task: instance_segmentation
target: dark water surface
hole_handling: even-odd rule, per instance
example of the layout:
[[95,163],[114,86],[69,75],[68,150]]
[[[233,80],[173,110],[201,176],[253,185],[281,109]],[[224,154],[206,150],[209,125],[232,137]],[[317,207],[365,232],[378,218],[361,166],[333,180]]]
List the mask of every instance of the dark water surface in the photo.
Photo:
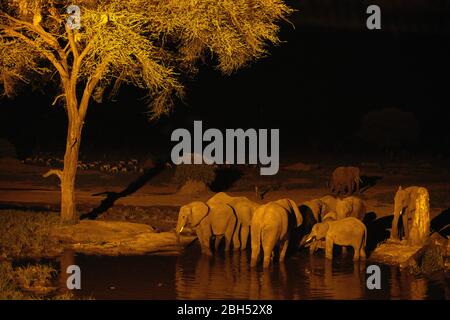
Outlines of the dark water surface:
[[260,268],[250,269],[248,254],[236,253],[212,257],[202,256],[197,247],[192,247],[179,256],[127,256],[116,257],[77,255],[73,257],[74,263],[80,266],[82,274],[82,289],[76,292],[81,297],[92,297],[96,299],[448,299],[450,295],[449,281],[440,273],[430,279],[414,276],[395,267],[380,265],[382,276],[382,290],[370,290],[366,288],[366,267],[371,263],[353,263],[350,256],[340,256],[331,262],[325,259],[322,253],[312,257],[306,252],[288,258],[284,264],[276,264],[265,272]]

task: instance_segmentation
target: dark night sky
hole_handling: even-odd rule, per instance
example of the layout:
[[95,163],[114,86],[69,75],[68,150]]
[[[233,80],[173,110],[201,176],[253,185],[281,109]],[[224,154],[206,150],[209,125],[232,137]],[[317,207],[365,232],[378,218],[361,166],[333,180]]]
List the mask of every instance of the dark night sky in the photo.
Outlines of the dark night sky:
[[[334,149],[338,146],[361,147],[355,139],[361,116],[371,110],[394,107],[413,112],[421,124],[421,141],[434,152],[448,152],[450,145],[448,126],[450,55],[450,34],[443,15],[450,16],[444,12],[421,15],[406,9],[404,15],[397,9],[396,14],[387,14],[381,22],[387,27],[380,31],[370,31],[365,28],[366,15],[360,4],[352,6],[350,1],[342,1],[346,6],[341,13],[325,22],[315,19],[330,13],[328,5],[334,1],[318,1],[324,4],[311,6],[311,1],[300,1],[295,5],[299,10],[292,18],[297,28],[283,24],[281,37],[286,43],[270,50],[272,56],[258,62],[230,77],[224,77],[210,68],[204,67],[195,81],[188,83],[186,104],[179,104],[171,117],[161,119],[157,124],[149,124],[145,117],[145,105],[140,92],[132,88],[125,88],[114,103],[91,104],[86,122],[82,151],[99,150],[120,152],[139,150],[150,150],[156,146],[166,146],[170,138],[170,132],[177,127],[191,127],[193,120],[203,120],[205,126],[224,128],[281,128],[282,151],[313,148],[323,151]],[[19,148],[23,156],[33,150],[62,150],[65,140],[65,117],[63,108],[50,107],[55,92],[49,87],[44,95],[29,93],[13,101],[1,101],[1,135],[9,137]],[[350,10],[349,17],[357,17],[350,20],[344,10]]]

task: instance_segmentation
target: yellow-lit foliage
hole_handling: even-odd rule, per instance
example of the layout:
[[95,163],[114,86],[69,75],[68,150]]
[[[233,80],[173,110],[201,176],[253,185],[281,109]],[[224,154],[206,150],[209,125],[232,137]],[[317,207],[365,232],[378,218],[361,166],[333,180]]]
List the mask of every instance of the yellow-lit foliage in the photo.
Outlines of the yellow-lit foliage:
[[[0,84],[5,95],[13,96],[17,93],[16,85],[39,79],[56,79],[62,92],[56,97],[54,103],[64,100],[68,119],[68,127],[63,171],[54,168],[43,176],[57,175],[61,182],[61,217],[66,222],[74,222],[78,220],[75,208],[75,179],[82,129],[91,97],[100,103],[108,87],[110,96],[116,93],[123,82],[147,90],[150,102],[150,117],[154,119],[170,112],[173,106],[172,99],[176,96],[182,97],[184,89],[182,83],[184,76],[195,74],[199,62],[205,61],[215,65],[223,74],[229,74],[252,61],[265,56],[268,43],[278,44],[278,22],[290,13],[290,9],[280,0],[77,0],[75,4],[70,0],[0,0]],[[72,30],[67,23],[70,15],[67,11],[68,5],[79,5],[81,16],[81,28]]]
[[[229,74],[252,61],[265,56],[267,43],[278,44],[278,21],[290,14],[290,9],[280,0],[114,0],[106,1],[80,0],[75,3],[81,8],[81,30],[69,30],[65,24],[69,15],[66,10],[72,1],[14,0],[1,2],[0,35],[0,80],[7,95],[14,95],[14,83],[31,81],[30,71],[41,73],[49,70],[44,67],[51,67],[60,73],[64,88],[64,76],[88,95],[101,93],[108,87],[112,88],[111,93],[115,93],[123,81],[148,90],[152,102],[151,107],[152,116],[157,117],[171,110],[173,95],[182,95],[183,89],[180,77],[182,73],[196,72],[199,61],[212,61],[224,74]],[[51,63],[43,64],[42,59]]]

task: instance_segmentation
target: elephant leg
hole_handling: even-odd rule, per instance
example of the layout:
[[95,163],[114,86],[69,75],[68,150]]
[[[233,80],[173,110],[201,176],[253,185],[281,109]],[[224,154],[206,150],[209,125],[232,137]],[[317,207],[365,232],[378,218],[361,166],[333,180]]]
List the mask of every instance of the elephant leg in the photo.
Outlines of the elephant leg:
[[239,250],[241,246],[241,244],[239,238],[239,233],[240,235],[239,229],[242,227],[239,225],[237,225],[233,237],[233,249],[235,250]]
[[279,259],[280,261],[284,261],[288,246],[289,241],[286,241],[286,240],[280,244],[281,248],[282,248]]
[[359,261],[360,259],[360,253],[359,246],[353,246],[354,250],[354,254],[353,259],[355,261]]
[[225,236],[224,234],[225,240],[225,252],[231,251],[230,250],[231,244],[233,240],[233,236],[234,228],[232,228],[229,226],[225,232]]
[[211,235],[211,234],[199,228],[196,231],[200,244],[201,245],[202,253],[209,255],[211,255],[210,243]]
[[239,248],[243,251],[246,250],[248,240],[249,236],[249,232],[250,232],[249,226],[243,226],[242,225],[240,234],[241,236],[241,248]]
[[[366,258],[366,256],[365,247],[362,245],[361,244],[359,252],[360,260],[365,260]],[[356,248],[355,251],[356,253]]]
[[409,227],[408,214],[403,214],[402,217],[403,227],[404,233],[404,237],[405,239],[409,239]]
[[333,240],[330,238],[326,238],[326,240],[325,255],[327,259],[333,259]]
[[252,230],[251,243],[251,267],[255,267],[257,265],[261,249],[261,233],[260,228],[259,226],[255,226]]
[[218,251],[221,241],[223,237],[223,235],[217,235],[216,237],[215,235],[214,243],[214,247],[216,252]]
[[398,225],[399,217],[398,215],[394,215],[393,222],[392,221],[391,235],[391,239],[396,240],[400,239],[399,238],[398,233]]
[[264,263],[264,268],[270,267],[269,266],[272,259],[272,255],[275,247],[276,246],[276,242],[274,238],[273,237],[269,237],[268,239],[263,237],[262,241],[263,243]]
[[251,257],[251,267],[255,267],[257,265],[260,253],[260,245],[256,246],[253,246],[252,244]]

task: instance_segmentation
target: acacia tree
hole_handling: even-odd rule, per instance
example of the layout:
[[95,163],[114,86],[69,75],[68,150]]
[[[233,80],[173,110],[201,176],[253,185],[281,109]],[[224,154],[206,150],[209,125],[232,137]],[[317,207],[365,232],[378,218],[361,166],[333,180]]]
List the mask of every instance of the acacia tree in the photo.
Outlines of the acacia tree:
[[[174,104],[173,99],[183,95],[183,80],[186,75],[194,75],[200,63],[211,63],[223,73],[228,74],[267,54],[267,44],[279,44],[277,23],[292,11],[280,0],[99,0],[49,0],[0,0],[0,82],[4,95],[12,97],[19,93],[18,86],[35,81],[55,81],[61,90],[54,103],[65,107],[68,123],[63,170],[53,169],[43,176],[57,175],[61,183],[61,219],[72,224],[78,221],[75,205],[75,180],[82,130],[91,97],[101,100],[104,95],[113,96],[124,82],[147,90],[149,101],[149,116],[154,119],[170,112]],[[81,29],[67,22],[74,22],[72,13],[67,10],[73,3],[81,9]]]

